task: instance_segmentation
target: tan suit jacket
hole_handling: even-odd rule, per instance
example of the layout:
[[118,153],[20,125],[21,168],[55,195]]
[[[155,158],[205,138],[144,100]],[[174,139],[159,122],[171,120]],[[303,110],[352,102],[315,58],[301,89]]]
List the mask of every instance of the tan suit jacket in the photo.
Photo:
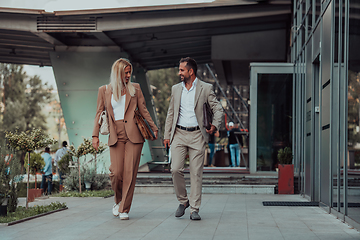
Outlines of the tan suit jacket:
[[[214,114],[213,120],[212,124],[218,129],[219,129],[222,119],[223,111],[222,107],[220,103],[216,98],[216,96],[212,89],[213,86],[198,79],[196,87],[195,98],[195,114],[202,134],[207,144],[209,139],[209,135],[206,131],[203,125],[203,105],[207,100]],[[180,105],[182,90],[182,83],[178,83],[172,87],[171,98],[166,119],[165,126],[164,139],[170,139],[170,145],[173,139],[179,115]]]
[[[134,117],[134,111],[138,108],[141,114],[148,122],[151,128],[154,132],[158,130],[151,117],[146,107],[145,100],[139,84],[137,83],[132,83],[136,89],[135,94],[133,97],[126,91],[125,111],[124,118],[125,126],[125,130],[127,135],[129,139],[132,143],[143,143],[144,139],[141,134],[136,124],[136,121]],[[99,130],[100,126],[98,123],[100,115],[105,109],[105,97],[106,99],[106,108],[110,131],[108,142],[108,146],[114,146],[117,142],[117,134],[115,125],[115,121],[113,109],[111,103],[112,91],[110,83],[107,88],[107,90],[105,85],[100,87],[98,93],[97,106],[92,136],[99,137]]]

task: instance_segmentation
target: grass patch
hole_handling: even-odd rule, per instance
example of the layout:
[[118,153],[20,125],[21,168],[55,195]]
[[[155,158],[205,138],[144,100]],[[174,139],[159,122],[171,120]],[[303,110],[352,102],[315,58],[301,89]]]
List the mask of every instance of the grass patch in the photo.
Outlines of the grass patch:
[[34,216],[56,210],[66,208],[66,203],[54,202],[50,203],[52,204],[42,206],[38,205],[33,207],[28,207],[28,210],[24,207],[18,206],[15,212],[7,213],[7,216],[0,216],[0,223],[7,223],[15,221]]
[[114,195],[114,194],[113,190],[95,190],[93,191],[85,191],[80,194],[79,192],[75,191],[61,192],[56,194],[50,195],[53,197],[110,197]]

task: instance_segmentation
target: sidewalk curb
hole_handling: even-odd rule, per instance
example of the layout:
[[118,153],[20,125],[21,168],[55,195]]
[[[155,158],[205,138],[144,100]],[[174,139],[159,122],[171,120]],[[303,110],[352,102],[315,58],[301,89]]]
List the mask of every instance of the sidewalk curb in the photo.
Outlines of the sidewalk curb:
[[7,223],[0,223],[0,225],[7,226],[9,226],[24,222],[30,220],[40,217],[48,215],[54,213],[59,212],[65,210],[69,209],[68,208],[68,207],[60,209],[59,209],[44,213],[29,217],[22,219]]

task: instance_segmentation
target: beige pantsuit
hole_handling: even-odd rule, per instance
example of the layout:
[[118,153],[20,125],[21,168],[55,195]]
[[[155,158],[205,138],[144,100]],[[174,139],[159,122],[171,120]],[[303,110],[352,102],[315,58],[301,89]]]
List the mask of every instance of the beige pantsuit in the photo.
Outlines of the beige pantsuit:
[[134,96],[132,96],[127,92],[126,94],[124,119],[115,121],[113,109],[111,103],[112,90],[110,85],[100,87],[98,92],[97,107],[94,123],[93,136],[99,137],[99,126],[98,122],[101,112],[106,109],[109,122],[109,126],[110,132],[108,141],[108,145],[110,150],[110,158],[111,164],[109,169],[112,188],[115,193],[114,199],[116,204],[120,202],[119,212],[124,213],[124,212],[129,213],[133,196],[136,178],[139,165],[142,147],[145,140],[142,136],[136,124],[134,117],[134,111],[138,108],[140,113],[148,122],[151,128],[155,133],[158,129],[152,120],[146,106],[144,97],[140,88],[140,85],[136,83],[129,83],[134,85],[136,91]]
[[118,141],[116,144],[110,147],[110,156],[111,164],[109,168],[110,172],[109,177],[110,175],[111,185],[113,190],[115,194],[114,198],[116,203],[121,202],[119,208],[119,212],[126,213],[130,211],[135,185],[137,173],[139,165],[142,147],[143,147],[143,143],[132,143],[129,139],[126,134],[125,128],[125,124],[123,120],[115,121],[117,131]]
[[[209,139],[209,135],[206,131],[203,125],[203,104],[208,101],[214,115],[212,124],[218,129],[219,129],[223,114],[223,110],[212,89],[213,86],[198,79],[195,92],[194,106],[195,106],[194,112],[200,129],[195,131],[190,131],[182,130],[176,127],[178,121],[180,105],[181,101],[182,85],[181,83],[174,85],[172,88],[171,98],[165,124],[164,139],[170,139],[172,161],[171,168],[175,192],[178,200],[181,204],[185,204],[189,200],[191,212],[198,212],[201,204],[202,181],[203,165],[205,150],[205,145]],[[184,166],[186,153],[189,153],[190,163],[191,191],[188,199],[184,177]]]

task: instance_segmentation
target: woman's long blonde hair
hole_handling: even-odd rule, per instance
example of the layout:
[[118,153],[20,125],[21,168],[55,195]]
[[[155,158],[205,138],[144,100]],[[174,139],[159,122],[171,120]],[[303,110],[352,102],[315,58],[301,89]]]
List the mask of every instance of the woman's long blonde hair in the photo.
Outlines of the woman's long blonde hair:
[[[133,71],[133,67],[132,65],[127,59],[121,58],[114,62],[112,66],[110,79],[110,83],[112,88],[113,94],[115,101],[119,101],[119,100],[121,96],[121,91],[123,87],[123,83],[125,83],[125,68],[128,66],[132,67],[131,68],[131,75]],[[125,87],[126,87],[126,89],[132,97],[135,95],[135,89],[132,83],[131,82],[131,77],[128,82]]]

